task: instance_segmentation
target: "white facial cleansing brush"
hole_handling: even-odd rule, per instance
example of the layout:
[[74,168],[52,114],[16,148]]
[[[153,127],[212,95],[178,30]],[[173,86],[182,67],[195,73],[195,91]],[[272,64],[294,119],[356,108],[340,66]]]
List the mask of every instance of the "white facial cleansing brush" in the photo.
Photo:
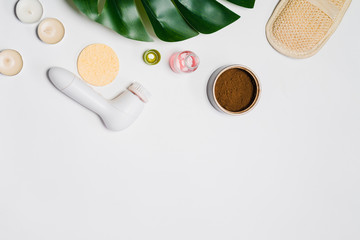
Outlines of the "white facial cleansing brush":
[[55,87],[66,95],[85,107],[99,115],[105,125],[109,130],[118,131],[122,130],[130,126],[138,118],[144,107],[144,103],[148,102],[149,94],[143,86],[138,83],[134,83],[117,97],[112,100],[105,99],[97,93],[83,81],[72,73],[62,68],[55,67],[50,69],[48,73],[50,81],[54,84]]

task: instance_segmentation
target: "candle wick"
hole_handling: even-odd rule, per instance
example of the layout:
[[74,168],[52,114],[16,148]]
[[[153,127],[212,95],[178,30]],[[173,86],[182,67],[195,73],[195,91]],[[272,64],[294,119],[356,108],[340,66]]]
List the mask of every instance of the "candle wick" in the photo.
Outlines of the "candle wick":
[[32,11],[30,10],[28,10],[28,12],[31,16],[32,15]]
[[52,32],[52,28],[46,28],[44,31],[45,33],[50,34]]
[[10,66],[11,62],[11,59],[9,58],[5,58],[4,63],[5,66]]

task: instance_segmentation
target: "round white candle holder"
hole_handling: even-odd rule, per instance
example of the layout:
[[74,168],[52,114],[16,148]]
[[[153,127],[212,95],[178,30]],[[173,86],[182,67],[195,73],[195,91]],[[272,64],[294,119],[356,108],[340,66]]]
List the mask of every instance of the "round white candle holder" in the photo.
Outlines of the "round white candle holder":
[[37,33],[39,38],[45,43],[50,44],[55,44],[61,41],[64,37],[65,33],[65,29],[63,25],[58,19],[52,18],[48,18],[41,21],[37,29]]
[[37,0],[19,0],[16,5],[16,9],[15,10],[17,18],[22,22],[25,23],[29,24],[39,22],[43,14],[43,7],[41,3]]
[[12,76],[16,75],[21,72],[21,71],[23,67],[23,61],[22,57],[18,51],[10,49],[7,49],[5,50],[0,51],[0,73],[7,76]]

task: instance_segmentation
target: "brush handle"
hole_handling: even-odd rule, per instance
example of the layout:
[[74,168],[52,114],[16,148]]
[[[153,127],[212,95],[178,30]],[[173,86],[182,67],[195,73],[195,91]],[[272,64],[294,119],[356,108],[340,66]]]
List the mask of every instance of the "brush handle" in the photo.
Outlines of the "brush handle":
[[58,67],[54,67],[49,70],[49,76],[50,80],[58,90],[59,90],[69,97],[83,106],[96,113],[101,116],[107,113],[111,107],[108,100],[105,99],[79,78],[69,71]]
[[138,118],[144,107],[144,102],[148,100],[148,92],[139,84],[134,84],[130,86],[128,90],[126,90],[113,100],[106,100],[83,81],[72,73],[62,68],[55,67],[50,69],[48,73],[50,81],[53,83],[56,88],[75,101],[99,115],[105,125],[109,130],[118,131],[122,130],[130,126]]

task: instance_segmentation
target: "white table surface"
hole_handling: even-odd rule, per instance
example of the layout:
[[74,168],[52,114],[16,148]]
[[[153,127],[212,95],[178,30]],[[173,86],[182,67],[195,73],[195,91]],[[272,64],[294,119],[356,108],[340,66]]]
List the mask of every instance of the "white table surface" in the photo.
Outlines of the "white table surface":
[[[178,43],[165,43],[158,40],[152,43],[143,43],[129,40],[81,16],[70,7],[65,0],[42,0],[45,11],[44,17],[58,17],[66,27],[66,37],[59,45],[49,46],[39,41],[35,35],[36,25],[24,25],[12,14],[16,0],[0,0],[0,49],[14,48],[23,54],[25,66],[17,77],[0,76],[0,240],[96,240],[100,239],[163,240],[237,240],[241,239],[254,240],[320,240],[360,240],[360,27],[360,2],[355,0],[334,35],[318,54],[306,60],[294,60],[279,54],[268,44],[265,35],[265,25],[278,0],[258,0],[254,11],[220,1],[242,16],[241,20],[213,35],[202,35],[190,40]],[[52,66],[60,66],[76,72],[76,59],[80,51],[90,43],[106,43],[116,51],[120,59],[121,69],[118,79],[110,85],[96,90],[107,98],[114,97],[133,81],[141,81],[153,94],[152,100],[136,123],[123,132],[111,132],[105,129],[97,116],[66,97],[52,86],[46,76],[47,69]],[[216,112],[209,103],[206,94],[207,81],[212,72],[220,66],[238,63],[252,68],[260,78],[262,89],[261,101],[251,113],[238,117],[229,117]],[[201,65],[197,72],[187,75],[173,74],[166,61],[174,51],[194,50],[201,57]],[[163,61],[156,66],[147,66],[142,61],[142,53],[148,48],[156,48],[163,54]]]

